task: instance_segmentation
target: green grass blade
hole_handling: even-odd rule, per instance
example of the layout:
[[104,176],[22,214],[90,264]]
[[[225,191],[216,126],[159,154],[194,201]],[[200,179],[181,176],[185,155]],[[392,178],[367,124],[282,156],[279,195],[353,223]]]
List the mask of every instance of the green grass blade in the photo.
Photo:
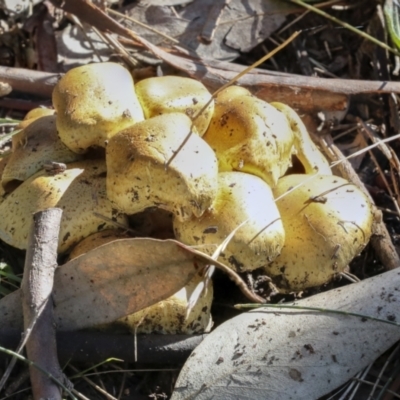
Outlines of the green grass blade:
[[5,118],[0,118],[0,126],[1,124],[10,126],[11,125],[17,125],[22,121],[18,120],[11,119]]
[[60,386],[70,397],[70,398],[74,400],[78,400],[68,388],[59,380],[51,374],[41,367],[35,363],[29,360],[23,356],[17,353],[6,348],[0,346],[0,352],[2,352],[19,360],[25,363],[29,366],[33,366],[35,368],[39,370],[50,379]]
[[400,49],[400,7],[398,3],[392,0],[386,0],[384,7],[384,13],[388,30],[392,41],[396,46],[396,47]]

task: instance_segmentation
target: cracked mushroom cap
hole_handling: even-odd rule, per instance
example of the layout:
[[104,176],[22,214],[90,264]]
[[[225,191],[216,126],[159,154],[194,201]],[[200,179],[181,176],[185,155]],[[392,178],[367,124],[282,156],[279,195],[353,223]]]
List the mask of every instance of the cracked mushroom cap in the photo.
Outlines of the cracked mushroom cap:
[[[97,160],[88,160],[70,164],[64,172],[54,175],[48,175],[43,169],[24,182],[7,197],[0,206],[0,238],[12,246],[22,249],[26,249],[32,221],[32,214],[40,210],[52,207],[58,207],[63,209],[60,232],[58,252],[64,252],[87,236],[95,232],[114,227],[112,220],[127,227],[127,219],[115,211],[106,196],[105,176],[106,172],[105,162]],[[93,213],[95,212],[105,217],[105,219],[100,218]]]
[[274,193],[281,216],[286,235],[285,244],[280,255],[264,269],[282,292],[301,291],[307,288],[319,286],[329,281],[337,274],[343,271],[353,258],[359,254],[368,243],[372,233],[373,213],[373,206],[365,195],[355,186],[344,179],[336,176],[317,175],[310,180],[310,175],[289,175],[280,179]]
[[220,92],[215,99],[215,110],[208,129],[203,138],[215,151],[218,159],[220,171],[233,171],[246,172],[258,176],[272,187],[276,184],[278,178],[284,175],[291,163],[291,157],[294,150],[294,137],[288,121],[284,114],[266,102],[250,94],[249,90],[236,86],[231,86]]
[[275,204],[271,189],[262,179],[249,174],[238,172],[224,172],[219,174],[219,189],[213,205],[199,218],[192,218],[184,223],[174,219],[174,231],[177,239],[186,244],[196,246],[199,250],[211,255],[216,249],[242,222],[249,221],[239,228],[220,257],[219,260],[238,272],[253,270],[264,266],[279,255],[285,241],[285,234],[278,210]]
[[[104,329],[119,327],[127,328],[133,332],[142,333],[185,334],[201,333],[208,332],[212,326],[211,308],[213,296],[213,289],[211,280],[206,292],[203,292],[198,301],[188,316],[186,316],[186,310],[188,305],[188,301],[192,293],[203,278],[197,274],[188,284],[176,293],[168,298],[142,310],[119,319],[113,323],[100,326]],[[79,256],[106,243],[126,237],[128,237],[119,231],[113,230],[106,230],[91,235],[83,240],[74,248],[69,257],[70,260]]]
[[2,175],[2,185],[6,191],[11,191],[15,186],[13,181],[24,181],[38,171],[43,168],[43,164],[51,160],[62,163],[68,163],[78,161],[81,157],[66,147],[59,138],[57,132],[55,115],[38,117],[34,120],[20,132],[13,137],[12,153]]
[[191,119],[185,115],[180,113],[169,113],[149,119],[134,125],[116,135],[110,140],[106,149],[107,173],[107,195],[119,210],[128,214],[134,214],[147,208],[155,206],[172,212],[179,220],[189,219],[192,214],[198,217],[210,206],[217,192],[217,161],[214,153],[208,144],[197,135],[191,135],[188,141],[166,169],[165,165],[187,136],[191,128]]
[[60,79],[53,92],[53,104],[57,114],[57,128],[61,139],[66,146],[76,153],[84,153],[90,146],[97,146],[104,147],[107,140],[120,131],[131,125],[144,119],[143,111],[136,96],[133,79],[128,70],[116,63],[107,62],[107,63],[90,64],[75,68],[69,71]]
[[[162,114],[174,112],[180,112],[192,117],[203,108],[212,96],[202,83],[196,80],[189,78],[177,76],[163,76],[161,77],[154,77],[142,80],[135,85],[137,95],[144,111],[146,119]],[[193,123],[201,137],[207,129],[214,111],[214,101],[212,101],[197,119]]]
[[271,105],[284,114],[289,122],[294,135],[294,144],[296,151],[296,155],[303,166],[306,174],[313,174],[317,173],[323,175],[331,175],[332,173],[328,162],[319,150],[312,140],[303,122],[297,113],[290,107],[282,103],[276,102],[272,102]]

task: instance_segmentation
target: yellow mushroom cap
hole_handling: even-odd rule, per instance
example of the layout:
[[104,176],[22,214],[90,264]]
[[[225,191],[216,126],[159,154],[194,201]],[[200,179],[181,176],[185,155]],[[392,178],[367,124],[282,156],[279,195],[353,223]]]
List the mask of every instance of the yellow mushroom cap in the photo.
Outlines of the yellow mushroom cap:
[[144,119],[143,112],[136,95],[133,80],[128,70],[118,64],[109,62],[108,63],[90,64],[75,68],[69,71],[60,79],[53,92],[53,104],[57,112],[57,126],[60,138],[66,146],[75,152],[83,154],[89,146],[105,146],[105,142],[116,133],[126,127]]
[[369,200],[356,186],[337,176],[315,175],[291,175],[281,178],[274,190],[277,205],[281,215],[286,235],[285,244],[280,255],[264,269],[283,292],[299,291],[324,284],[333,278],[337,273],[342,272],[348,264],[367,244],[371,236],[373,217],[373,208]]
[[279,213],[274,201],[271,189],[262,179],[249,174],[238,172],[225,172],[219,174],[219,189],[213,205],[199,218],[192,218],[188,221],[182,222],[176,219],[174,221],[174,231],[177,239],[186,244],[197,246],[197,249],[211,255],[222,242],[243,222],[247,221],[243,226],[239,228],[221,255],[220,260],[239,272],[256,269],[264,266],[279,255],[285,240],[285,235]]
[[[135,85],[137,95],[145,114],[146,119],[159,115],[172,112],[180,112],[192,117],[204,107],[211,98],[211,95],[204,85],[199,81],[189,78],[177,76],[165,76],[161,77],[154,77],[142,80]],[[200,136],[204,134],[210,122],[214,109],[214,101],[212,101],[197,119],[193,122]]]
[[203,137],[216,153],[218,159],[220,171],[237,171],[250,173],[259,177],[273,187],[277,181],[286,171],[291,164],[291,157],[294,150],[293,144],[294,137],[287,118],[280,112],[266,102],[250,94],[248,90],[235,86],[231,86],[220,92],[216,97],[215,110],[208,129]]
[[217,161],[214,153],[208,144],[197,135],[192,135],[167,168],[165,165],[179,147],[190,131],[191,127],[191,119],[185,115],[180,113],[171,113],[155,117],[136,124],[114,136],[110,141],[106,149],[107,173],[107,195],[117,208],[128,214],[134,214],[143,210],[148,207],[156,206],[172,212],[182,221],[188,218],[193,214],[199,217],[210,206],[217,192]]
[[8,244],[21,249],[26,249],[28,237],[32,222],[32,213],[51,207],[58,207],[64,210],[61,223],[58,252],[64,252],[90,234],[95,232],[114,227],[112,223],[96,216],[95,212],[108,219],[127,226],[126,217],[116,212],[107,198],[105,181],[106,169],[105,162],[98,160],[87,160],[67,165],[68,169],[56,175],[48,175],[45,171],[41,170],[24,182],[7,197],[0,206],[0,238]]
[[311,174],[318,173],[322,175],[331,175],[332,173],[328,162],[319,150],[312,140],[304,124],[298,114],[291,108],[285,104],[277,102],[272,102],[271,105],[284,114],[289,122],[294,135],[294,144],[296,151],[296,155],[304,167],[306,174]]
[[13,180],[22,181],[27,179],[42,168],[45,162],[52,161],[63,163],[68,163],[79,160],[82,157],[73,152],[64,145],[59,138],[57,132],[55,115],[50,115],[37,118],[33,121],[20,132],[14,135],[12,153],[2,175],[2,186],[8,191],[7,185]]

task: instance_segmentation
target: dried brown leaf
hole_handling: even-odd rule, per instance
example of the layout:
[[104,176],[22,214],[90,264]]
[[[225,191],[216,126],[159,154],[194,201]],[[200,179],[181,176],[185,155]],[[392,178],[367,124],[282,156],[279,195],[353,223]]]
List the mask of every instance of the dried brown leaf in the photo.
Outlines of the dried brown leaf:
[[[285,2],[273,0],[255,0],[247,3],[240,0],[195,0],[185,7],[178,13],[174,13],[170,7],[162,6],[150,5],[141,3],[134,6],[127,12],[130,16],[151,27],[155,27],[165,34],[178,39],[182,46],[189,49],[199,57],[223,60],[232,60],[239,56],[240,52],[247,52],[270,36],[286,19],[286,15],[293,10],[293,6]],[[160,44],[165,41],[164,38],[136,24],[129,23],[129,28],[142,37],[154,44]]]
[[[188,283],[194,276],[200,267],[205,266],[199,256],[193,254],[189,248],[182,247],[178,242],[171,240],[162,240],[139,238],[118,240],[99,247],[71,261],[57,269],[54,282],[53,299],[55,306],[55,321],[59,330],[74,330],[106,323],[135,312],[169,297]],[[20,300],[21,292],[18,290],[0,300],[0,317],[4,327],[22,329],[22,312]]]

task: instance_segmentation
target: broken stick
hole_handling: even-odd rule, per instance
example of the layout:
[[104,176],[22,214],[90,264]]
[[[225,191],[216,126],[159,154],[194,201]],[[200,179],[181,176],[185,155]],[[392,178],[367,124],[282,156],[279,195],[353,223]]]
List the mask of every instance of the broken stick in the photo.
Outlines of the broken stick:
[[[53,287],[54,273],[57,266],[57,253],[59,232],[62,210],[57,208],[53,208],[34,213],[33,224],[30,234],[25,263],[24,274],[21,286],[25,333],[28,337],[26,344],[28,359],[36,364],[57,380],[64,381],[64,376],[58,362],[54,323],[53,318],[53,308],[51,297]],[[34,399],[62,399],[61,389],[55,381],[33,366],[30,366],[30,375]]]

